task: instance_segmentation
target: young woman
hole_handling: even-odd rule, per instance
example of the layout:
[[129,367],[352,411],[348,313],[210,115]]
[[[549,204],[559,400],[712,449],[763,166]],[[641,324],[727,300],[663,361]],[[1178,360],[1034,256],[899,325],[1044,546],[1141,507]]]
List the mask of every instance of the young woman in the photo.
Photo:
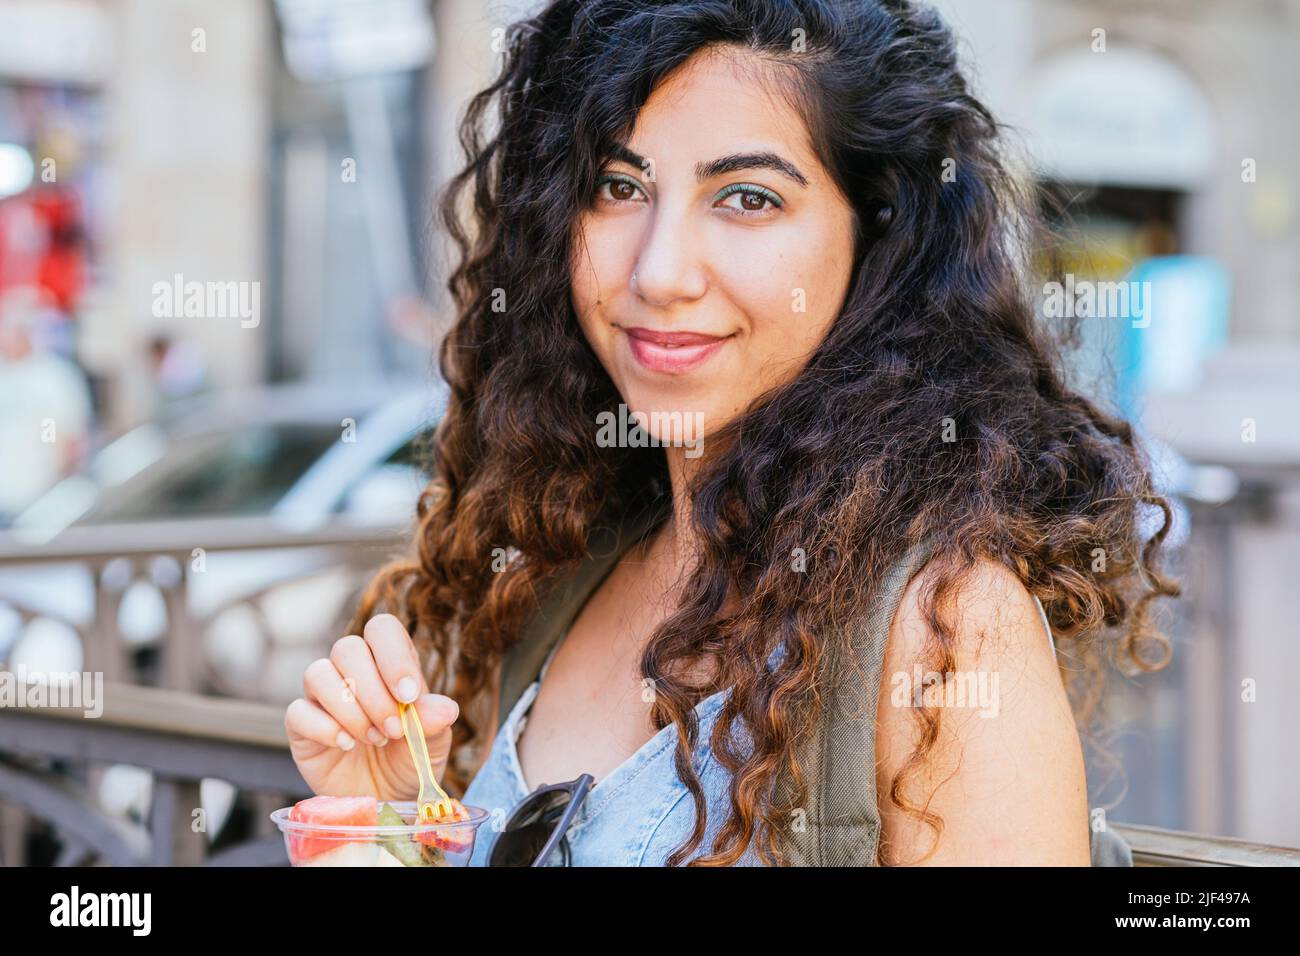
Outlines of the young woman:
[[[305,694],[285,714],[294,756],[316,792],[412,799],[418,784],[397,721],[398,700],[416,700],[439,772],[453,791],[501,816],[537,785],[592,774],[596,786],[567,838],[573,864],[718,865],[791,862],[785,850],[821,801],[800,747],[824,725],[831,679],[867,681],[877,705],[859,758],[870,863],[1088,865],[1088,806],[1081,743],[1105,662],[1151,670],[1147,647],[1168,648],[1149,618],[1151,598],[1178,592],[1158,566],[1170,514],[1130,427],[1062,383],[1058,349],[1036,320],[1026,265],[1034,208],[1003,165],[996,123],[966,89],[948,32],[934,13],[902,0],[716,0],[666,3],[558,0],[508,32],[501,77],[472,101],[461,132],[470,162],[445,193],[442,216],[464,257],[449,283],[460,311],[439,355],[452,398],[432,451],[436,476],[419,504],[418,557],[389,566],[373,582],[348,635],[305,672]],[[538,599],[589,559],[593,534],[610,523],[627,533],[572,615],[542,672],[516,701],[500,700],[502,659],[540,613]],[[956,707],[907,683],[923,673],[991,678],[995,699]],[[881,653],[846,669],[852,635],[885,608]],[[887,586],[902,557],[924,545],[925,563]],[[607,428],[625,407],[651,437]],[[485,825],[473,860],[483,862],[497,833]]]

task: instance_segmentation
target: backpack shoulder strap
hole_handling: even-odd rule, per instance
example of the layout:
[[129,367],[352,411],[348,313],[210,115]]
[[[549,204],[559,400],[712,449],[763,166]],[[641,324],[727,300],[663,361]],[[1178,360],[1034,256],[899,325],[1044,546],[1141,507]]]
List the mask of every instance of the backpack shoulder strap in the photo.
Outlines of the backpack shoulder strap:
[[646,532],[666,516],[670,501],[652,501],[646,504],[634,506],[628,513],[603,518],[594,524],[588,536],[588,554],[574,571],[546,582],[540,589],[538,608],[521,629],[520,637],[503,655],[501,667],[501,689],[498,702],[497,727],[501,727],[523,693],[538,676],[547,656],[567,631],[589,597],[613,569],[622,555]]
[[[785,849],[789,864],[808,866],[876,866],[880,827],[875,771],[876,716],[886,646],[892,621],[908,584],[933,553],[936,539],[928,538],[911,546],[886,574],[862,627],[854,632],[852,646],[856,661],[840,662],[833,647],[825,658],[828,694],[822,721],[808,740],[797,748],[798,759],[810,786],[805,826],[790,828]],[[1130,846],[1115,830],[1089,828],[1091,866],[1133,866]],[[1056,647],[1041,602],[1037,605],[1054,652]]]
[[861,627],[855,629],[851,644],[855,661],[840,661],[841,650],[833,643],[824,655],[819,679],[826,690],[822,720],[812,734],[797,746],[796,755],[809,787],[805,817],[788,833],[784,850],[790,866],[875,866],[880,823],[876,797],[875,764],[876,712],[886,647],[891,624],[906,588],[934,550],[933,538],[912,545],[886,572]]

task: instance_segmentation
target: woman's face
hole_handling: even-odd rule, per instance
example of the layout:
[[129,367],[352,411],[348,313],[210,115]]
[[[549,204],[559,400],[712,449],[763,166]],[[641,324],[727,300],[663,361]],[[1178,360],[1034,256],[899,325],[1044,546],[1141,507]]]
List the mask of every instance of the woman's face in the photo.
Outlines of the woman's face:
[[824,337],[846,296],[852,259],[853,211],[809,147],[803,119],[779,96],[736,68],[730,57],[749,54],[706,51],[691,59],[656,88],[639,114],[626,157],[608,162],[598,176],[592,208],[579,216],[571,270],[573,305],[584,333],[629,408],[655,439],[671,445],[675,412],[688,446],[743,411],[761,393],[796,376]]

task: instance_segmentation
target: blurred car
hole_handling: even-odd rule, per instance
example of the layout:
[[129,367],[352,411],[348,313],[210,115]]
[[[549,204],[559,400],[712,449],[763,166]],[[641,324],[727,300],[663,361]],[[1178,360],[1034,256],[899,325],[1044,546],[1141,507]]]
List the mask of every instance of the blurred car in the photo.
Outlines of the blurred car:
[[[130,431],[95,454],[86,473],[64,479],[31,504],[0,537],[0,559],[8,542],[24,546],[57,544],[70,528],[130,526],[136,534],[160,521],[182,537],[193,526],[195,548],[203,548],[201,523],[223,518],[264,518],[272,528],[306,532],[332,521],[393,531],[395,540],[414,515],[415,503],[428,478],[421,461],[423,446],[446,407],[446,387],[419,385],[349,390],[302,385],[265,387],[197,402],[164,425],[150,424]],[[340,567],[337,548],[298,548],[212,551],[187,576],[186,601],[191,617],[205,623],[205,647],[228,692],[257,686],[254,695],[280,699],[300,682],[299,660],[292,654],[270,673],[261,673],[264,641],[313,653],[356,590],[355,575]],[[26,565],[0,564],[0,658],[33,670],[78,670],[82,664],[78,629],[87,633],[94,623],[96,595],[93,569],[86,561]],[[179,580],[182,570],[175,559],[159,556],[145,569],[109,562],[104,577],[118,576],[124,589],[117,624],[123,640],[135,649],[156,644],[168,630],[167,611],[161,589]],[[24,624],[18,606],[37,618]]]

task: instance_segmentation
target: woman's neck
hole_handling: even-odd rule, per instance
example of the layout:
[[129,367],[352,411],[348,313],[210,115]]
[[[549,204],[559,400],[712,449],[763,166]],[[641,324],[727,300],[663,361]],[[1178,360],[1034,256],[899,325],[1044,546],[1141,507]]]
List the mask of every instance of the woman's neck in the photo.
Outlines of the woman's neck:
[[667,520],[648,542],[645,557],[647,561],[663,569],[669,577],[685,581],[698,562],[702,551],[700,540],[692,519],[693,501],[689,488],[705,461],[703,456],[687,457],[685,447],[668,445],[665,450],[672,495],[671,512]]
[[[680,606],[684,586],[700,560],[701,548],[692,520],[692,500],[686,488],[702,462],[700,457],[686,459],[683,448],[670,446],[666,448],[668,468],[672,487],[672,505],[669,517],[646,541],[640,557],[648,573],[647,597],[654,594],[654,599],[663,601],[663,614],[673,614]],[[733,591],[723,606],[724,613],[736,614],[740,608],[739,596]],[[716,669],[717,661],[705,664],[705,672],[711,675]]]
[[693,505],[689,489],[690,481],[698,472],[701,457],[687,458],[685,448],[677,446],[666,446],[665,451],[671,487],[672,501],[671,513],[663,528],[654,537],[651,548],[651,557],[665,561],[668,567],[688,571],[692,568],[698,559],[700,549],[691,518]]

